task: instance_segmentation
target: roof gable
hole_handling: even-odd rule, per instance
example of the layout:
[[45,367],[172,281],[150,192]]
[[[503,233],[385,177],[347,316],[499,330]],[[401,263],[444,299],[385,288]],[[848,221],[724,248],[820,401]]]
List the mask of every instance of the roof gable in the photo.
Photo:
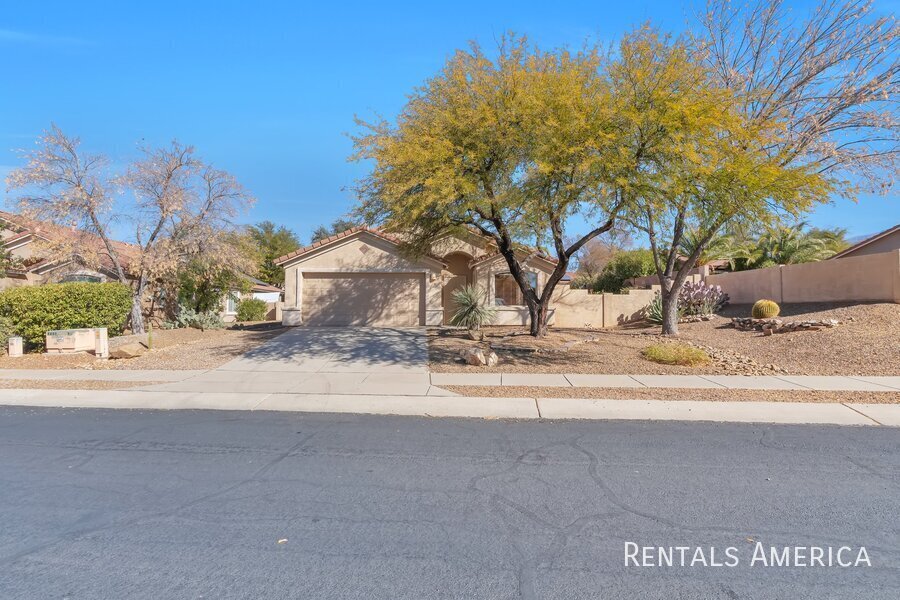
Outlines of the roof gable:
[[[384,262],[383,269],[395,269],[403,263],[410,265],[418,263],[428,263],[439,268],[445,264],[439,258],[429,255],[418,258],[403,257],[399,251],[401,240],[378,229],[360,225],[296,250],[275,260],[275,264],[286,267],[303,262],[313,262],[326,263],[330,266],[344,270],[351,270],[355,267],[372,269],[379,268],[379,261]],[[368,254],[367,248],[371,248],[378,253]],[[318,258],[328,253],[329,259]],[[351,251],[351,245],[356,249]]]
[[835,259],[843,257],[879,240],[889,236],[900,231],[900,223],[861,241],[828,258]]

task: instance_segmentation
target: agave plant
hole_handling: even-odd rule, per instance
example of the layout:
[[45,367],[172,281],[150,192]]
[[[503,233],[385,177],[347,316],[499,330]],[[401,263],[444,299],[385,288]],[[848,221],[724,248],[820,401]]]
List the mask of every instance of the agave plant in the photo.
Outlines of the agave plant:
[[470,330],[478,330],[485,325],[491,324],[496,316],[496,309],[487,304],[484,293],[473,285],[467,285],[452,292],[452,298],[457,308],[450,321],[450,325],[464,327]]

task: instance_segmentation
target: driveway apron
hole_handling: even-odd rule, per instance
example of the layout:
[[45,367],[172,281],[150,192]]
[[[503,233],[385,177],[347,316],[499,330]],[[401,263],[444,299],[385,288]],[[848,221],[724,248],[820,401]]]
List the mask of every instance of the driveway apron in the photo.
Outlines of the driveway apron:
[[204,392],[401,395],[426,395],[430,388],[426,333],[425,329],[377,328],[301,328],[293,328],[217,368],[182,381],[153,386],[155,390]]

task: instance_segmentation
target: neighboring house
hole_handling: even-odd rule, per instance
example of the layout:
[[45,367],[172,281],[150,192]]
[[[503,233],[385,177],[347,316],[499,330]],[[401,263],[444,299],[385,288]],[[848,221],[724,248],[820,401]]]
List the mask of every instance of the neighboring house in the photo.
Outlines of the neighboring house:
[[859,242],[840,252],[829,258],[835,259],[881,253],[900,249],[900,224],[898,224]]
[[277,287],[250,276],[243,276],[251,284],[248,292],[236,289],[230,291],[223,300],[223,307],[220,315],[226,323],[235,322],[238,306],[241,300],[252,298],[265,301],[269,308],[267,320],[280,320],[280,309],[275,307],[282,301],[283,291]]
[[[284,324],[343,326],[414,326],[447,324],[456,310],[452,297],[453,291],[466,285],[474,285],[483,291],[488,302],[497,309],[497,325],[526,325],[529,317],[518,286],[510,274],[506,261],[489,238],[473,233],[446,237],[433,244],[430,254],[415,258],[404,256],[400,250],[401,239],[378,229],[363,226],[353,228],[282,256],[274,262],[284,267],[286,274],[284,312]],[[520,258],[533,286],[541,291],[557,262],[534,250],[522,249]],[[568,277],[558,289],[568,289]]]
[[[112,262],[105,253],[102,240],[96,236],[46,223],[40,223],[15,214],[0,211],[0,246],[9,253],[14,263],[0,280],[0,290],[25,285],[39,285],[45,283],[75,281],[104,282],[117,279]],[[45,244],[63,244],[98,257],[100,266],[96,269],[88,267],[76,250],[68,260],[50,261],[43,257],[40,247]],[[124,242],[114,241],[115,246],[124,267],[135,253],[134,247]]]

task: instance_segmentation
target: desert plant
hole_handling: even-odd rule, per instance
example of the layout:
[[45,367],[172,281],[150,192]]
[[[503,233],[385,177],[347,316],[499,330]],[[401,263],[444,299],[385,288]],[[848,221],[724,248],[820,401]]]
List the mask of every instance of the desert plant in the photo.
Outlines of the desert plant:
[[752,306],[751,317],[758,319],[768,319],[777,317],[780,312],[780,307],[776,302],[766,299],[760,299]]
[[718,313],[728,302],[729,296],[717,285],[708,285],[704,281],[692,282],[688,281],[684,284],[678,298],[679,310],[685,315],[705,315]]
[[686,344],[676,343],[661,343],[649,346],[642,351],[642,356],[648,360],[662,364],[688,366],[693,366],[710,362],[710,356],[703,350]]
[[218,313],[211,311],[207,311],[199,312],[188,306],[183,305],[179,305],[177,315],[173,323],[173,328],[194,328],[202,330],[213,329],[220,329],[225,326],[224,322]]
[[0,293],[0,316],[9,320],[16,331],[29,345],[39,348],[44,346],[46,332],[52,330],[101,327],[106,327],[111,336],[121,334],[132,305],[132,292],[128,286],[118,283],[63,283],[13,288]]
[[457,307],[457,311],[451,316],[450,325],[465,327],[470,330],[477,330],[484,326],[492,323],[496,316],[496,309],[488,304],[484,294],[476,286],[468,285],[454,291],[451,296]]
[[[656,324],[663,324],[663,314],[662,299],[660,294],[656,293],[650,304],[644,309],[646,321]],[[679,312],[679,317],[684,315],[682,308],[679,306],[678,310]]]
[[601,273],[588,287],[595,292],[620,293],[626,288],[626,280],[653,274],[655,270],[652,252],[646,249],[634,249],[620,252],[614,255],[610,261],[606,264]]
[[268,308],[265,301],[257,298],[248,298],[240,301],[237,308],[236,320],[239,322],[244,322],[261,321],[265,319]]

